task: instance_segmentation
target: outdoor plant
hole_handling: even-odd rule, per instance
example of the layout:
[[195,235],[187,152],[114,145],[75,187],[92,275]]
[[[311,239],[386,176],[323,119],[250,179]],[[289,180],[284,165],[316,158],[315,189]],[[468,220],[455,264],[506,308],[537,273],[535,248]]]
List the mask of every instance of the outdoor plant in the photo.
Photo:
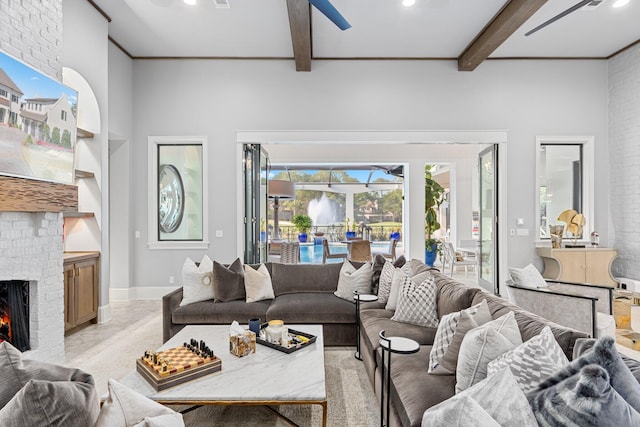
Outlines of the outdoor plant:
[[312,222],[311,218],[307,215],[303,214],[296,214],[292,219],[293,224],[300,233],[308,233],[312,226]]
[[425,234],[426,232],[425,248],[427,252],[437,251],[439,254],[441,247],[441,241],[432,237],[433,233],[441,228],[438,218],[438,210],[445,198],[445,189],[437,182],[432,178],[432,171],[433,165],[425,165]]

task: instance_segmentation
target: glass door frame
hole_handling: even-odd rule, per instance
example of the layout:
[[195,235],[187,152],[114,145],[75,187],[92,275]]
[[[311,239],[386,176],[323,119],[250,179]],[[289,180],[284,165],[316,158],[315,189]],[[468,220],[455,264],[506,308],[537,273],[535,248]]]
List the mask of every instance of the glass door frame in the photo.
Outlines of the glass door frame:
[[243,171],[244,217],[243,222],[244,226],[243,255],[244,263],[253,264],[267,262],[267,240],[262,238],[262,218],[266,226],[267,214],[267,182],[270,166],[268,154],[260,144],[242,144]]
[[[480,239],[478,262],[478,282],[481,287],[498,295],[500,288],[500,279],[501,275],[499,270],[500,262],[500,246],[498,237],[500,228],[499,219],[500,194],[499,163],[499,144],[493,144],[478,153],[479,193],[479,207]],[[489,154],[492,166],[491,173],[491,200],[485,200],[487,195],[486,191],[488,188],[483,186],[484,168],[483,160]],[[490,245],[486,245],[485,232],[484,228],[486,223],[485,219],[489,220],[492,228],[490,232]],[[490,270],[490,276],[488,280],[483,277],[483,261],[487,256]],[[492,213],[490,218],[485,218],[484,211],[490,209]],[[486,210],[487,202],[491,205]]]

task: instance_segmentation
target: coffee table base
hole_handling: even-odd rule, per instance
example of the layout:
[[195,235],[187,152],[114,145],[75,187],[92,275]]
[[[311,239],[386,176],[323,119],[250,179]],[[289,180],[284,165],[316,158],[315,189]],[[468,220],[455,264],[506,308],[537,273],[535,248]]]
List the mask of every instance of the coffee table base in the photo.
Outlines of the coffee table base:
[[325,400],[318,401],[314,400],[304,401],[299,400],[291,401],[276,400],[262,401],[199,401],[169,400],[156,400],[156,402],[166,405],[192,405],[192,407],[180,412],[185,414],[194,410],[202,406],[212,405],[221,406],[229,405],[230,406],[262,406],[282,419],[286,422],[293,426],[298,427],[298,424],[271,407],[271,405],[319,405],[322,409],[322,427],[327,427],[327,401]]

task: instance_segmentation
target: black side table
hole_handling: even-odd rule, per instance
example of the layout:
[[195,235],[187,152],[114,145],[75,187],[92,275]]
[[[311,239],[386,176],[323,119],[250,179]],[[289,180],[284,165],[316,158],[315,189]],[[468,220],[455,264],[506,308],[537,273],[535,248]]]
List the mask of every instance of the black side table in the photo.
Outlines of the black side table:
[[371,302],[379,300],[376,295],[364,294],[359,294],[358,291],[354,291],[354,299],[356,302],[356,318],[357,340],[357,349],[354,357],[358,360],[362,361],[360,353],[360,302]]
[[[418,352],[420,348],[419,342],[403,337],[385,337],[385,330],[381,330],[379,334],[382,353],[381,376],[382,376],[381,387],[380,416],[381,427],[389,427],[390,399],[391,362],[391,353],[404,354],[412,354]],[[387,361],[386,401],[386,422],[383,422],[384,418],[384,409],[385,383],[384,379],[385,355],[386,354]]]

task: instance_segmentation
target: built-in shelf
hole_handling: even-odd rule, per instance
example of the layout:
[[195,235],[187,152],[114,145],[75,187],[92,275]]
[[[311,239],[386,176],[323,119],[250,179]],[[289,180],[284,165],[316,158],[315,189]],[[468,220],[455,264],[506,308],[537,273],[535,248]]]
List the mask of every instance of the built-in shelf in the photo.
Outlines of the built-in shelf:
[[94,133],[83,129],[81,128],[77,128],[77,137],[80,138],[92,138],[94,137]]
[[81,179],[82,178],[92,178],[95,176],[93,172],[86,171],[77,169],[75,169],[75,178]]
[[64,212],[63,214],[64,218],[91,218],[95,216],[93,212]]

